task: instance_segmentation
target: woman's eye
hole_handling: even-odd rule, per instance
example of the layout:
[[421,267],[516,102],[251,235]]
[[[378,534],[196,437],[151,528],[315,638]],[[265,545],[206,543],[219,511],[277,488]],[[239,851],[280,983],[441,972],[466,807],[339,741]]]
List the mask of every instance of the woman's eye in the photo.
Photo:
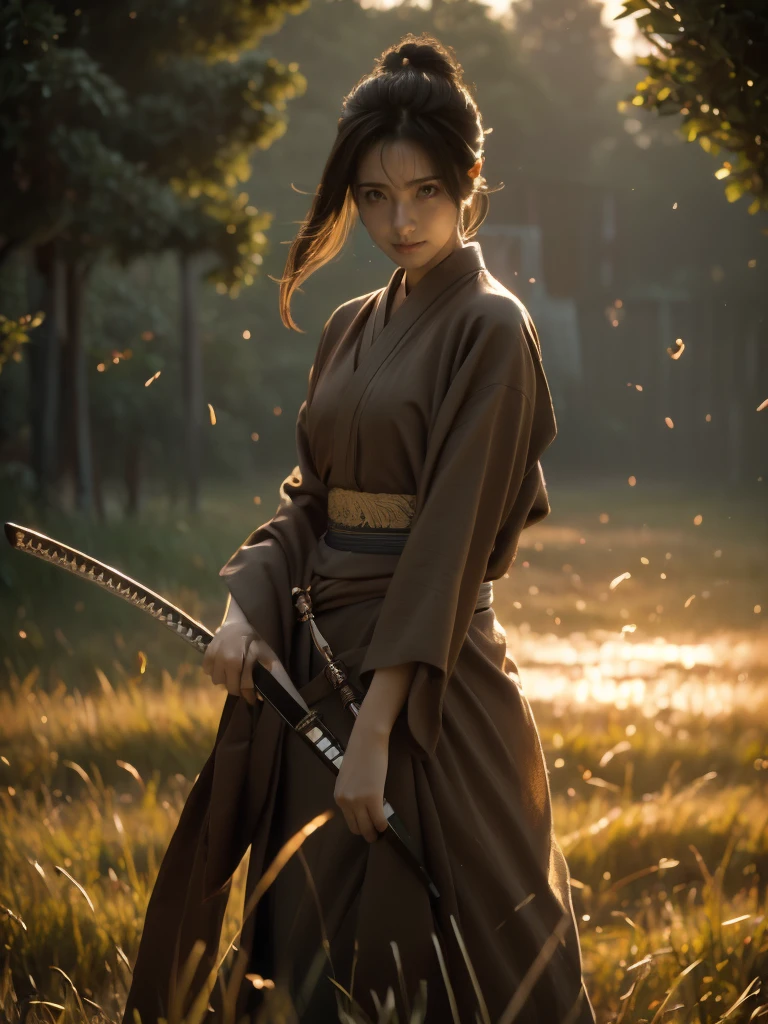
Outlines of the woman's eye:
[[[370,189],[364,192],[365,201],[376,202],[380,201],[378,197],[383,197],[383,193],[377,189]],[[419,193],[424,189],[433,190],[426,194],[425,198],[430,198],[441,191],[435,185],[429,184],[420,186]]]

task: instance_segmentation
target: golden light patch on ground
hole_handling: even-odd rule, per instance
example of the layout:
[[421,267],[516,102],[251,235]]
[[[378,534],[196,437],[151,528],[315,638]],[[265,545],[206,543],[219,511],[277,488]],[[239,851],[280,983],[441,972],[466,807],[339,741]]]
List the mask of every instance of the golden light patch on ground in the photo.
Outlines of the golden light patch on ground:
[[613,633],[601,630],[558,637],[505,626],[508,644],[508,656],[517,664],[523,689],[529,699],[581,705],[611,705],[621,709],[635,707],[650,717],[661,709],[672,708],[692,714],[715,715],[751,708],[756,710],[768,707],[768,637],[745,631],[740,635],[725,633],[690,643],[674,643],[660,636],[650,641],[620,640]]

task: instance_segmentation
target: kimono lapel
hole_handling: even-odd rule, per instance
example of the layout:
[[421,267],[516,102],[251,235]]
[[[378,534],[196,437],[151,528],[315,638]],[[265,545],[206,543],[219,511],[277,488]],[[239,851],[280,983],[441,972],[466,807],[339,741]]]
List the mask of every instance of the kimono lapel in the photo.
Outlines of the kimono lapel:
[[357,364],[355,368],[355,373],[359,369],[367,354],[383,329],[387,306],[391,303],[391,298],[398,289],[403,276],[405,272],[404,268],[398,267],[394,272],[388,285],[380,291],[375,302],[372,310],[366,321],[357,357]]
[[455,290],[463,279],[476,275],[485,267],[479,243],[470,243],[455,250],[439,264],[431,269],[413,288],[404,302],[390,317],[389,321],[385,326],[384,321],[388,298],[398,289],[405,269],[401,267],[396,268],[387,286],[381,290],[367,319],[359,351],[358,363],[353,373],[335,422],[333,463],[337,473],[344,481],[340,486],[360,490],[354,473],[357,435],[356,430],[366,391],[376,374],[412,333],[429,309],[450,290]]

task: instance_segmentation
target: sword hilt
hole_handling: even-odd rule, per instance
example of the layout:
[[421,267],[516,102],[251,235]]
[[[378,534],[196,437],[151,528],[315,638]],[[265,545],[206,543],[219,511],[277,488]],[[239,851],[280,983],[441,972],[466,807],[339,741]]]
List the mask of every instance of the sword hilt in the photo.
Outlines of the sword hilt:
[[339,696],[344,710],[349,709],[356,719],[360,709],[360,696],[349,683],[348,668],[342,660],[334,657],[328,643],[320,631],[314,618],[310,593],[311,586],[306,588],[294,587],[292,591],[298,621],[309,623],[311,637],[316,647],[326,659],[327,663],[323,671],[326,678]]
[[[338,775],[344,756],[344,747],[321,719],[317,710],[313,710],[295,726],[304,739],[310,742],[315,753]],[[383,807],[388,826],[385,835],[399,847],[412,867],[416,870],[426,885],[431,897],[436,900],[440,898],[440,893],[428,872],[420,856],[413,838],[385,796]]]

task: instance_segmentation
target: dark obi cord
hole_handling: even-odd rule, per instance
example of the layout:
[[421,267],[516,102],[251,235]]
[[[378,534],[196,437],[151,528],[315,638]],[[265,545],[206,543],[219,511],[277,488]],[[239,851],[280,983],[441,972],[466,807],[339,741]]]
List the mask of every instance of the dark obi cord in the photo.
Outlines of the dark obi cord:
[[[337,550],[375,554],[398,554],[402,552],[411,530],[401,530],[390,528],[379,528],[367,526],[355,527],[340,527],[330,523],[323,538],[327,546]],[[493,601],[493,581],[487,581],[480,584],[475,613],[491,608]]]

